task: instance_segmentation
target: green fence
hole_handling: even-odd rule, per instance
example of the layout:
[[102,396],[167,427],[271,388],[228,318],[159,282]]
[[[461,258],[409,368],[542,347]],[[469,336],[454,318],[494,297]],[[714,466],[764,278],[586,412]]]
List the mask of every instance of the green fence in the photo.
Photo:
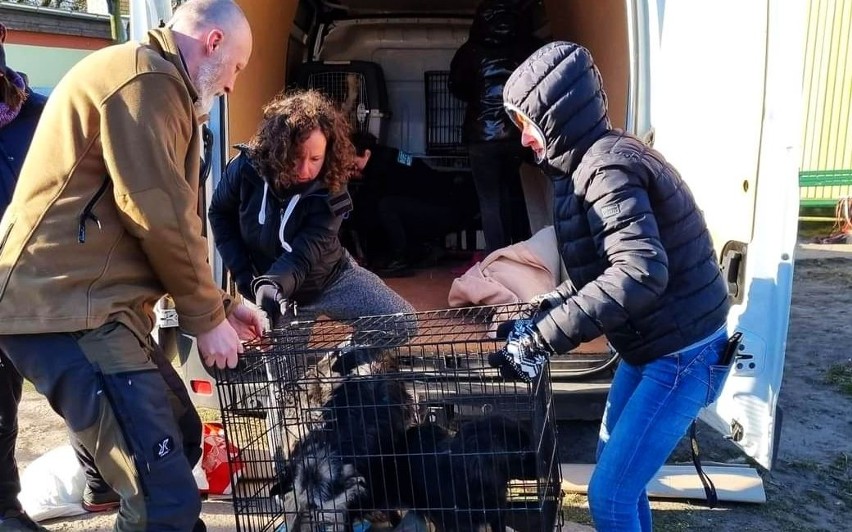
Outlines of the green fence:
[[807,21],[803,91],[802,154],[800,168],[800,204],[804,215],[818,209],[833,208],[839,199],[852,195],[852,37],[852,0],[810,0]]

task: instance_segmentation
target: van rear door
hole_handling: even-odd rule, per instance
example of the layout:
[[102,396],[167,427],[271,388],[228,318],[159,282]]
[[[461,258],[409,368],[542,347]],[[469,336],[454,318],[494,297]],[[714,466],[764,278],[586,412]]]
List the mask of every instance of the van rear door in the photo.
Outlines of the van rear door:
[[733,306],[729,316],[729,329],[743,331],[743,342],[720,400],[702,413],[702,419],[728,437],[765,468],[771,468],[776,451],[781,416],[776,406],[782,378],[791,294],[798,211],[798,170],[803,53],[804,1],[796,0],[667,2],[663,0],[629,0],[635,48],[632,76],[645,82],[633,96],[637,111],[630,114],[636,133],[652,141],[689,184],[708,222],[728,283]]

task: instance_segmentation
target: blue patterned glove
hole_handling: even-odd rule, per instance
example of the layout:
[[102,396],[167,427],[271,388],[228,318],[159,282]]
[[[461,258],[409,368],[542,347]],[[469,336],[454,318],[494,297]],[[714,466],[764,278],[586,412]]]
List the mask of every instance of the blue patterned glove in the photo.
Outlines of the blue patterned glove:
[[506,346],[500,352],[492,354],[489,358],[489,363],[492,367],[499,368],[502,376],[507,379],[530,382],[538,376],[551,355],[552,351],[543,339],[531,319],[520,319],[515,321],[512,330],[508,335]]

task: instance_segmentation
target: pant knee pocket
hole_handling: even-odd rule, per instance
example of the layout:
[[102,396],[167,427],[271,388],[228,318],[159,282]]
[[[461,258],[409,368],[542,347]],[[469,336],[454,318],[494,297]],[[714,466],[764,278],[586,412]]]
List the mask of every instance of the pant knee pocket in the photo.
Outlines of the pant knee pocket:
[[103,376],[105,389],[118,424],[135,461],[143,491],[149,496],[154,495],[171,481],[176,491],[181,489],[179,471],[173,470],[188,463],[183,455],[182,438],[176,417],[168,397],[168,388],[158,370]]

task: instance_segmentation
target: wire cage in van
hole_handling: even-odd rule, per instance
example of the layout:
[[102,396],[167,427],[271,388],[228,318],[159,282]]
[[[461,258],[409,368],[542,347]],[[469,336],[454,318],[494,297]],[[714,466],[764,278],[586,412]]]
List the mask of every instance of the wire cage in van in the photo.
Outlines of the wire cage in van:
[[367,526],[403,530],[475,530],[489,525],[492,530],[509,528],[520,531],[552,531],[558,524],[561,490],[549,369],[532,383],[507,382],[487,362],[488,356],[504,346],[494,335],[497,324],[525,313],[523,306],[509,305],[366,317],[348,322],[321,320],[290,323],[249,346],[237,369],[219,371],[219,395],[227,445],[239,450],[230,465],[234,479],[233,501],[238,531],[351,530]]
[[467,156],[467,150],[463,143],[462,135],[466,104],[451,94],[449,90],[449,71],[428,71],[424,73],[426,106],[426,154],[432,156]]

